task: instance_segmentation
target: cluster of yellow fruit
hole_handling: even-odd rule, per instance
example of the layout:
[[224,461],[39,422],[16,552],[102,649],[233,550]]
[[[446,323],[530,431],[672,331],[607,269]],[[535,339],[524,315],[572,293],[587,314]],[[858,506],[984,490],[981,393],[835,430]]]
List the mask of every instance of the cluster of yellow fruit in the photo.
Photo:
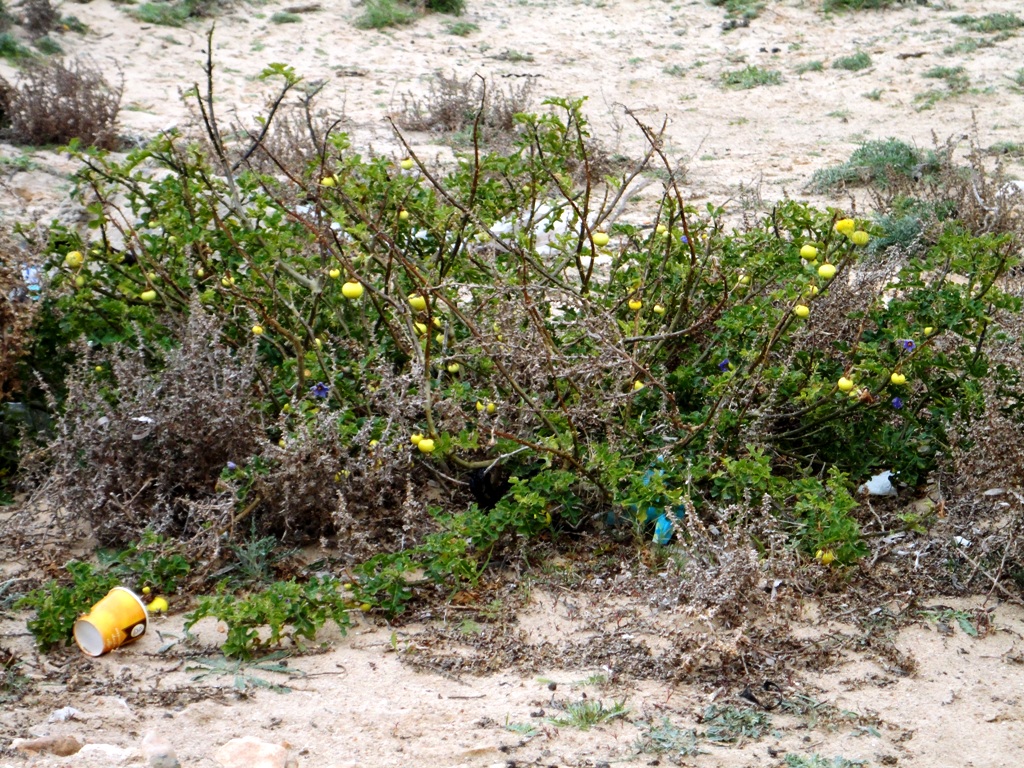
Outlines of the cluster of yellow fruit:
[[421,434],[417,433],[411,436],[410,440],[421,452],[429,454],[435,450],[435,444],[433,439],[425,437]]
[[845,218],[836,222],[834,226],[835,230],[845,235],[857,246],[865,246],[870,240],[870,236],[866,231],[856,229],[856,224],[853,219]]
[[831,549],[818,549],[815,555],[815,559],[823,565],[827,566],[834,562],[836,558]]

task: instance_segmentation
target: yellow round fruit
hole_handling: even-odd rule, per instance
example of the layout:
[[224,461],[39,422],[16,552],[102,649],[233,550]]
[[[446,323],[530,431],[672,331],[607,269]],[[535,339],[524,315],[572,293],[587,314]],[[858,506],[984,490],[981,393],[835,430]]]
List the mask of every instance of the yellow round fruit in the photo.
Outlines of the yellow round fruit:
[[221,279],[221,282],[224,287],[230,287],[235,285],[236,281],[233,276],[229,276]]
[[836,231],[849,236],[855,229],[855,223],[853,219],[845,218],[837,221],[834,227]]
[[475,408],[478,413],[483,412],[485,409],[485,405],[478,400],[475,404]]
[[445,339],[444,334],[439,332],[435,336],[435,341],[439,344],[443,344]]
[[835,557],[834,553],[830,550],[826,550],[821,553],[821,557],[819,559],[822,564],[826,566],[830,565],[831,563],[835,561]]
[[906,383],[906,376],[899,372],[892,372],[890,379],[891,383],[898,386]]
[[815,285],[809,285],[805,291],[805,295],[811,296],[812,297],[818,295],[819,291],[818,287]]
[[195,271],[195,273],[198,278],[202,278],[205,277],[205,271],[202,267],[198,267]]
[[435,449],[435,444],[433,439],[427,438],[422,438],[417,444],[417,448],[422,452],[427,454],[432,453]]
[[150,612],[159,613],[168,611],[169,605],[166,599],[162,597],[156,597],[147,607]]
[[809,244],[804,244],[800,250],[800,256],[805,259],[810,260],[815,259],[818,253],[818,249],[814,246]]
[[858,246],[864,246],[869,242],[870,236],[866,231],[860,230],[855,230],[850,236],[851,241]]
[[633,311],[639,311],[642,307],[642,301],[638,299],[633,299],[628,302],[629,308]]
[[341,275],[341,271],[336,268],[332,268],[334,269],[329,270],[328,274],[331,279],[339,279]]
[[745,286],[749,285],[751,281],[751,276],[744,274],[738,278],[738,284]]
[[448,372],[454,374],[459,372],[461,368],[460,363],[452,363],[448,364],[447,368]]
[[656,229],[656,233],[659,235],[665,235],[668,231],[668,227],[663,224],[659,224]]
[[157,294],[155,290],[150,289],[142,292],[139,296],[140,299],[145,302],[152,302],[157,298]]
[[496,405],[492,402],[488,402],[486,406],[486,412],[489,414],[494,414],[496,411]]
[[645,385],[641,380],[635,380],[633,386],[633,391],[639,391],[644,389]]
[[839,390],[844,392],[848,392],[852,390],[854,386],[854,382],[850,379],[844,376],[837,381],[837,386]]
[[257,336],[264,334],[264,329],[262,325],[257,324],[251,327],[252,333]]
[[924,333],[926,336],[930,335],[934,332],[934,328],[930,326],[924,328]]
[[425,297],[415,293],[409,295],[408,298],[409,303],[412,308],[417,311],[422,311],[426,309],[427,303]]
[[83,288],[86,284],[86,278],[82,275],[77,275],[75,278],[75,284],[77,288]]
[[406,158],[401,161],[400,165],[403,170],[411,170],[414,166],[414,161],[410,158]]
[[829,263],[825,263],[818,267],[817,273],[822,279],[828,280],[834,277],[837,271],[835,266]]
[[404,209],[400,211],[398,216],[400,220],[405,221],[409,219],[410,215],[408,211]]
[[147,597],[151,592],[151,588],[148,586],[144,586],[142,590],[142,594]]
[[592,235],[594,245],[598,247],[602,247],[608,244],[610,238],[607,233],[601,232],[594,232]]
[[798,304],[793,308],[793,312],[796,316],[800,318],[804,318],[808,317],[810,313],[810,309],[806,305]]
[[353,300],[360,299],[364,292],[364,288],[361,283],[354,281],[346,281],[342,287],[342,294],[345,298]]
[[653,310],[656,314],[661,315],[665,313],[665,307],[660,304],[656,304],[653,308]]
[[417,322],[413,324],[417,333],[422,336],[426,335],[428,330],[428,326],[423,323]]
[[410,440],[412,444],[417,445],[424,439],[423,435],[419,433],[411,435]]
[[321,185],[325,187],[331,187],[335,186],[335,180],[333,176],[328,176],[321,179]]
[[102,373],[104,370],[103,366],[99,365],[98,365],[93,369],[98,373]]
[[81,267],[84,262],[84,255],[79,251],[71,251],[66,254],[64,261],[65,265],[73,269]]
[[372,610],[372,605],[364,602],[364,603],[360,604],[359,609],[363,612],[368,612]]
[[443,324],[440,318],[435,315],[432,319],[432,323],[434,327],[439,329],[443,328]]

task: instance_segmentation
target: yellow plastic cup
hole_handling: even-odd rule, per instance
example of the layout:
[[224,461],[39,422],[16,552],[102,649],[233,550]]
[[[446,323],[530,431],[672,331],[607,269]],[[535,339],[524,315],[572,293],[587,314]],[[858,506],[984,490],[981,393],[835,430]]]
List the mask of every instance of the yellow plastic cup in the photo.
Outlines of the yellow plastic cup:
[[148,626],[148,612],[142,600],[129,589],[122,587],[115,587],[101,600],[93,606],[90,612],[76,620],[73,631],[75,640],[83,652],[94,657],[100,656],[137,639],[144,634]]

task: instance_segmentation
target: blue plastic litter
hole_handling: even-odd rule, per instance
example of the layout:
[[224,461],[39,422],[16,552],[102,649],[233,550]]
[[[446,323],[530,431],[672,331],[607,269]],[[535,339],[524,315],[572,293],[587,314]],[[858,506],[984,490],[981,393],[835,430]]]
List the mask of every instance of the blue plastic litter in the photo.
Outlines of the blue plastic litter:
[[667,545],[670,541],[674,532],[674,524],[669,518],[667,514],[662,514],[657,519],[653,540],[654,544]]

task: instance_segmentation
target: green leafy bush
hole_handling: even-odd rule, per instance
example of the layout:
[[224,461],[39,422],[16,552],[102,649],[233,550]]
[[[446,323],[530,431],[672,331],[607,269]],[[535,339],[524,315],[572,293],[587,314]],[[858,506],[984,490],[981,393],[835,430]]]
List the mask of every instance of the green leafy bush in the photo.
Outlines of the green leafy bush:
[[30,609],[36,614],[26,623],[41,650],[47,650],[71,643],[74,622],[116,586],[126,586],[140,594],[146,586],[166,595],[172,595],[191,570],[191,565],[178,550],[177,544],[150,532],[142,540],[123,551],[102,553],[99,566],[79,561],[71,561],[64,567],[70,577],[70,583],[54,580],[24,596],[15,603],[15,608]]
[[[197,608],[187,616],[186,632],[203,618],[213,617],[226,624],[226,639],[221,649],[228,656],[248,658],[262,649],[278,645],[284,639],[313,641],[317,633],[327,621],[333,621],[343,633],[350,624],[349,611],[354,609],[353,600],[339,581],[330,577],[315,577],[304,583],[293,581],[272,583],[266,590],[241,597],[225,594],[201,597]],[[260,633],[265,627],[268,636],[263,637]]]
[[[197,335],[213,350],[203,397],[213,413],[218,396],[256,415],[218,429],[217,439],[249,447],[213,452],[194,477],[160,510],[159,529],[236,536],[241,522],[254,534],[304,540],[333,536],[358,575],[352,599],[398,614],[424,582],[453,587],[478,580],[496,555],[535,541],[608,524],[649,538],[655,513],[672,513],[674,535],[687,545],[687,523],[773,513],[805,560],[826,549],[842,564],[864,554],[852,489],[877,469],[898,469],[911,484],[935,467],[951,424],[978,416],[995,313],[1020,307],[998,284],[1015,261],[1016,241],[997,217],[930,222],[920,246],[872,257],[870,242],[886,232],[869,220],[783,200],[763,219],[729,231],[723,209],[687,204],[659,134],[637,121],[650,150],[623,170],[607,171],[579,100],[550,99],[539,114],[517,114],[508,149],[487,151],[472,123],[472,147],[449,168],[432,168],[405,146],[400,158],[361,155],[310,110],[294,121],[277,114],[229,137],[208,112],[205,143],[170,133],[124,157],[85,151],[77,187],[90,193],[90,230],[52,232],[53,297],[48,306],[50,350],[81,334],[96,347],[120,345],[109,360],[134,359],[138,394],[148,403],[168,387],[175,357]],[[68,448],[87,451],[76,403],[105,401],[122,422],[136,415],[127,378],[83,351],[65,432]],[[927,156],[896,140],[864,145],[842,172],[877,185],[913,177]],[[264,624],[278,640],[288,622],[273,604],[224,595],[200,612],[230,618],[232,652],[245,652]],[[177,443],[157,433],[125,432],[117,449],[169,479],[180,475],[170,458]],[[455,482],[445,508],[426,504],[431,482],[472,481],[481,470],[500,473],[499,492],[473,503]],[[662,195],[626,221],[619,214],[645,173],[663,179]],[[289,68],[275,64],[264,75],[282,81],[278,104],[300,81]],[[206,335],[174,332],[199,314],[218,319]],[[251,379],[233,380],[229,363],[252,350]],[[142,506],[133,526],[147,522]]]
[[912,179],[928,170],[934,162],[934,158],[901,140],[891,138],[884,140],[877,140],[866,142],[856,149],[845,163],[814,172],[810,186],[813,190],[821,192],[833,190],[846,185],[871,184],[884,188],[894,185],[901,180]]

